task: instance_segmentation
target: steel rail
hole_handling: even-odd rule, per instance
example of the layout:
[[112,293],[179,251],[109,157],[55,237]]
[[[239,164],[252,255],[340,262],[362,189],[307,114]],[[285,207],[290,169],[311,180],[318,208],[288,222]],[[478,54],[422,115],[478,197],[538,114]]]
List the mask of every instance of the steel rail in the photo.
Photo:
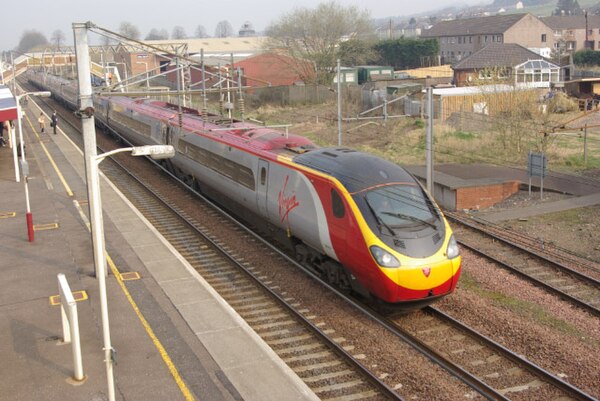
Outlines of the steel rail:
[[425,308],[427,312],[435,315],[453,325],[458,327],[502,354],[514,362],[527,368],[530,372],[546,381],[570,395],[575,396],[577,400],[598,401],[594,398],[578,388],[570,384],[530,361],[524,358],[488,337],[480,333],[469,327],[440,310],[431,306]]

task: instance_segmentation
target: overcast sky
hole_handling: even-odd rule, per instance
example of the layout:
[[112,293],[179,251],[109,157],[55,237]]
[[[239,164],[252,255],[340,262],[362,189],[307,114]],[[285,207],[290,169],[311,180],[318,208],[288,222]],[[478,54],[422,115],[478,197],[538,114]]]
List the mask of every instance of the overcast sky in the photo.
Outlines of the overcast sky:
[[[295,4],[300,7],[315,8],[322,0],[303,0],[298,3],[294,1],[270,0],[147,0],[143,1],[103,0],[95,2],[68,0],[37,1],[27,0],[19,0],[6,3],[0,23],[0,50],[9,50],[16,47],[24,31],[33,29],[42,32],[50,41],[51,33],[58,29],[63,31],[69,44],[72,44],[72,23],[90,21],[101,27],[116,31],[122,21],[129,21],[140,30],[143,38],[151,28],[165,29],[171,34],[173,27],[177,25],[183,26],[188,36],[193,35],[198,25],[203,25],[208,35],[213,36],[218,21],[229,20],[236,33],[245,21],[249,21],[257,32],[264,30],[272,22],[277,21],[279,17],[294,10]],[[370,1],[350,0],[337,0],[340,5],[367,8],[373,18],[401,16],[429,11],[452,5],[491,3],[491,0],[374,0]]]

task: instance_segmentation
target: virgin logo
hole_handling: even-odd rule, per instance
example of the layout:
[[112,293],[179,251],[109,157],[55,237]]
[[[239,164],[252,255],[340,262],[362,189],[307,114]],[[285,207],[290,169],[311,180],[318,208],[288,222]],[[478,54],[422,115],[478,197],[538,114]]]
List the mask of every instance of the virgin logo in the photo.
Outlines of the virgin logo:
[[431,272],[431,267],[425,267],[421,269],[425,276],[425,277],[429,277],[429,276]]
[[283,187],[280,191],[278,195],[278,199],[279,213],[281,221],[282,222],[287,219],[290,212],[299,205],[299,203],[296,198],[295,194],[291,196],[286,196],[285,193],[289,179],[289,176],[286,176],[285,182]]

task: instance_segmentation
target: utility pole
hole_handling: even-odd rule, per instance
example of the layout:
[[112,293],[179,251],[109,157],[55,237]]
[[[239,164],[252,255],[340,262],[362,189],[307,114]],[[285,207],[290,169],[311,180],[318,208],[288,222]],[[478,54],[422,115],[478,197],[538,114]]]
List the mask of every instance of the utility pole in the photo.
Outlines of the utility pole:
[[106,366],[107,394],[109,401],[115,401],[115,393],[113,369],[113,356],[114,350],[111,345],[107,302],[106,285],[107,268],[104,253],[104,237],[102,221],[102,212],[98,197],[99,189],[96,156],[97,156],[94,111],[90,73],[90,61],[88,39],[88,30],[92,23],[72,23],[73,27],[78,76],[79,100],[79,109],[78,113],[81,119],[83,137],[88,199],[92,236],[92,241],[94,248],[95,273],[99,284],[103,338],[104,361]]
[[341,64],[340,59],[337,59],[337,90],[338,126],[338,146],[342,147],[342,127],[341,106],[341,102],[342,98],[341,95]]
[[427,115],[428,119],[427,123],[426,146],[426,184],[427,190],[433,197],[433,116],[434,111],[433,108],[433,88],[428,86],[427,91]]
[[584,129],[584,166],[587,166],[587,160],[588,162],[587,153],[587,124],[585,124]]

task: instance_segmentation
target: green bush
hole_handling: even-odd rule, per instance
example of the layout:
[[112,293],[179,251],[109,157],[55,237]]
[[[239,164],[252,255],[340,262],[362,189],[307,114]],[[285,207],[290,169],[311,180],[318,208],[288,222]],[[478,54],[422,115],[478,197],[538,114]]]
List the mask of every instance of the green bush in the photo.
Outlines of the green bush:
[[426,127],[425,126],[425,122],[420,119],[416,119],[414,123],[415,127],[420,128]]
[[595,169],[600,168],[600,158],[588,155],[588,162],[585,166],[583,155],[570,155],[564,160],[564,164],[569,167],[573,167],[577,169]]
[[582,50],[576,52],[573,57],[573,62],[577,65],[600,65],[600,52],[592,50]]
[[453,132],[452,135],[457,138],[463,140],[472,140],[476,138],[477,137],[476,134],[472,133],[473,132],[455,131],[457,132]]

